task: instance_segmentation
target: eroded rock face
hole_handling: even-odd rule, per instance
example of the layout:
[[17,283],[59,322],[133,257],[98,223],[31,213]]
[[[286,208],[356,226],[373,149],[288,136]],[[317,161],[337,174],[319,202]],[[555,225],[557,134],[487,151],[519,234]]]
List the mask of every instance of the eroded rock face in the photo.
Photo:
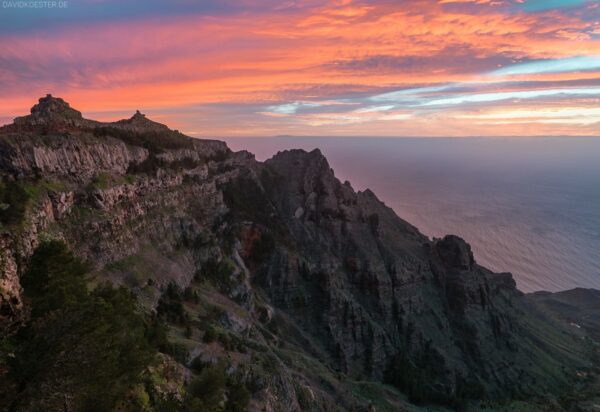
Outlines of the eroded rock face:
[[448,269],[463,270],[468,271],[472,269],[475,263],[475,262],[471,248],[464,240],[454,235],[447,235],[442,239],[434,241],[434,248],[443,263]]
[[0,239],[0,325],[6,325],[19,318],[22,308],[21,287],[19,282],[19,278],[17,270],[17,265],[11,249],[10,241],[10,237],[3,235]]
[[32,134],[22,135],[12,133],[0,142],[0,170],[5,173],[20,177],[29,177],[57,175],[62,178],[68,178],[84,182],[101,173],[125,174],[128,168],[132,164],[142,163],[148,156],[148,151],[143,148],[129,146],[116,140],[95,141],[72,135],[59,135],[50,137],[48,143],[43,143]]
[[[494,274],[476,264],[470,246],[456,235],[432,242],[411,225],[400,219],[370,191],[355,193],[349,184],[343,184],[336,179],[326,160],[319,151],[307,152],[293,150],[280,153],[266,162],[261,182],[282,219],[293,247],[279,247],[259,273],[259,279],[276,307],[284,311],[312,336],[313,349],[338,369],[352,376],[369,376],[379,380],[395,356],[406,357],[430,378],[425,385],[442,396],[453,396],[465,382],[479,382],[492,392],[500,385],[509,385],[518,373],[535,382],[534,373],[522,364],[516,366],[514,360],[518,352],[542,357],[518,337],[524,334],[517,309],[520,295],[510,274]],[[515,366],[499,372],[496,365],[511,363]]]

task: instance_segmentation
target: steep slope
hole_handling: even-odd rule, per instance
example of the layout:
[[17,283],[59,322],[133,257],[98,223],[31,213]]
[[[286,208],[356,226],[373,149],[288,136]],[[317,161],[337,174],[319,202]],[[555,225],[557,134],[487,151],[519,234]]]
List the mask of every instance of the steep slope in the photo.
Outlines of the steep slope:
[[[508,405],[521,398],[557,409],[570,407],[566,396],[584,371],[590,374],[593,355],[591,339],[520,292],[510,274],[495,274],[477,264],[467,243],[455,236],[430,240],[377,199],[371,191],[355,192],[349,184],[338,181],[321,152],[286,151],[261,164],[248,152],[232,153],[223,142],[189,138],[137,113],[132,118],[107,124],[88,120],[62,100],[47,95],[27,115],[0,129],[1,225],[0,321],[8,339],[28,320],[28,305],[19,282],[37,245],[51,239],[61,240],[92,266],[87,280],[90,287],[107,280],[132,290],[143,310],[169,322],[169,345],[161,345],[160,366],[148,366],[147,376],[161,375],[162,386],[151,378],[142,389],[154,409],[167,400],[182,409],[200,395],[194,391],[195,376],[208,365],[222,365],[230,381],[251,391],[250,410],[410,410],[411,402],[436,404],[454,408]],[[62,410],[63,404],[23,398],[36,392],[41,399],[48,390],[61,394],[61,387],[42,387],[7,394],[12,409],[29,410],[42,402],[46,410]],[[125,401],[120,409],[136,409]],[[4,349],[3,359],[10,358],[10,349]],[[233,398],[232,386],[224,397]],[[1,369],[10,377],[10,367]]]
[[283,310],[321,346],[335,368],[351,376],[367,376],[380,380],[391,362],[405,374],[416,374],[403,389],[411,391],[415,382],[420,396],[451,402],[463,394],[485,394],[492,397],[508,393],[530,394],[556,390],[568,383],[574,371],[562,370],[563,365],[585,365],[583,352],[575,338],[563,335],[561,330],[523,302],[510,274],[495,274],[476,264],[468,244],[454,235],[430,241],[409,224],[401,220],[369,191],[355,193],[348,183],[342,184],[335,178],[324,157],[319,152],[288,151],[279,154],[264,164],[262,183],[289,233],[291,245],[279,241],[266,265],[257,270],[257,280],[275,305]]

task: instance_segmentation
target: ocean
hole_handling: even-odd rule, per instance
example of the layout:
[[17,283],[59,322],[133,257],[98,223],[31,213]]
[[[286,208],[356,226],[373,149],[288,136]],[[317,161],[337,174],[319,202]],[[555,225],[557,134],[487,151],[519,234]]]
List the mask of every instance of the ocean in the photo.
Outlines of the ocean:
[[281,150],[296,148],[308,150],[319,148],[324,153],[339,180],[349,180],[355,190],[370,189],[402,218],[419,228],[423,234],[438,238],[450,233],[461,236],[471,244],[477,262],[495,271],[513,273],[519,288],[525,292],[543,290],[556,291],[579,287],[600,289],[600,138],[569,137],[499,138],[410,138],[342,137],[225,138],[232,150],[247,150],[255,154],[258,160],[265,160]]

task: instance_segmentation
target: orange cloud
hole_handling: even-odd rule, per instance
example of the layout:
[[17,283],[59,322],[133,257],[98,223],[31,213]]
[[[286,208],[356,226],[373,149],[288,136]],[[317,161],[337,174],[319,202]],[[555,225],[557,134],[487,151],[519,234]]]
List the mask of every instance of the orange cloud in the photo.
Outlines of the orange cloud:
[[[141,108],[170,118],[176,127],[218,134],[251,130],[244,124],[231,125],[232,106],[245,106],[248,112],[236,118],[248,123],[253,115],[260,123],[259,132],[292,127],[307,133],[328,131],[324,126],[346,122],[347,133],[362,132],[372,125],[376,131],[396,122],[402,125],[411,121],[421,132],[434,134],[456,124],[457,134],[484,133],[484,129],[472,119],[463,117],[460,125],[449,109],[425,113],[416,109],[401,108],[401,113],[377,116],[368,112],[351,113],[349,108],[337,113],[290,114],[288,122],[265,115],[265,106],[301,100],[346,99],[398,89],[437,84],[496,84],[497,89],[508,90],[520,87],[526,82],[593,81],[600,79],[599,72],[577,72],[512,75],[510,85],[489,77],[488,73],[500,67],[524,61],[600,54],[597,24],[586,20],[579,14],[554,11],[531,13],[508,11],[505,2],[485,0],[448,0],[436,1],[413,0],[406,2],[366,2],[342,1],[320,6],[262,12],[236,13],[217,16],[196,15],[91,24],[67,27],[49,34],[32,33],[4,36],[0,48],[0,87],[5,91],[0,98],[0,117],[5,118],[23,114],[38,96],[50,92],[64,97],[85,112],[107,112],[105,118]],[[181,121],[171,115],[177,110],[195,112],[200,119],[205,105],[221,105],[221,110],[207,110],[218,119],[208,128],[197,125],[187,116]],[[518,123],[504,130],[524,130]],[[582,130],[571,125],[573,134]]]

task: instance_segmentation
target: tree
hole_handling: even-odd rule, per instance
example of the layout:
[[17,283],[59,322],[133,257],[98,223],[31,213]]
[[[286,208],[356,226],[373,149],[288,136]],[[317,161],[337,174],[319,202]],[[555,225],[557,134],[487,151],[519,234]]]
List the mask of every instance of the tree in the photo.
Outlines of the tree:
[[85,281],[86,265],[70,253],[63,242],[52,241],[43,243],[35,251],[28,269],[22,278],[25,295],[31,306],[31,319],[20,332],[17,338],[17,347],[11,373],[20,386],[18,402],[14,409],[49,410],[62,410],[67,402],[71,410],[102,411],[111,410],[140,379],[141,374],[153,359],[155,352],[148,338],[146,321],[138,311],[135,297],[126,288],[115,289],[109,285],[103,285],[88,293]]
[[243,412],[247,411],[250,400],[251,395],[249,391],[243,383],[239,382],[233,382],[229,387],[226,406],[226,412]]
[[192,399],[195,398],[201,401],[205,411],[215,411],[224,400],[226,385],[225,365],[220,361],[219,363],[205,367],[200,374],[191,381],[188,391]]
[[30,196],[23,188],[20,184],[11,181],[4,184],[0,182],[0,223],[8,225],[20,223],[25,213],[28,201]]

